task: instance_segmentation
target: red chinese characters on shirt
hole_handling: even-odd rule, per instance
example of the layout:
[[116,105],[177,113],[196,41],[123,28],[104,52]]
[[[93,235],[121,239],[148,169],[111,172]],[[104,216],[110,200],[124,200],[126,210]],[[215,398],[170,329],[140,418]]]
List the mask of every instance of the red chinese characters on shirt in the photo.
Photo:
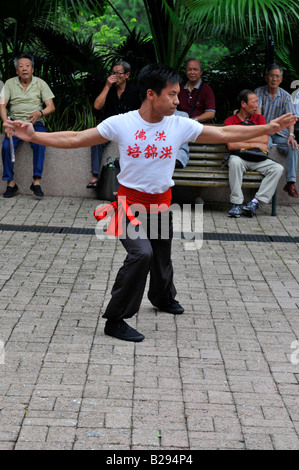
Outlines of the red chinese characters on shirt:
[[146,140],[147,136],[146,138],[146,134],[144,130],[142,129],[141,131],[137,131],[135,134],[135,140],[139,140],[138,139],[142,141]]
[[154,144],[152,145],[148,145],[145,150],[145,158],[151,158],[153,159],[157,157],[158,155],[157,148]]
[[166,135],[164,131],[160,132],[157,131],[155,135],[156,137],[155,141],[163,141],[161,140],[165,141],[166,139]]
[[[161,152],[159,156],[158,150],[155,144],[149,144],[144,151],[144,155],[146,159],[152,159],[159,158],[161,159],[172,158],[172,146],[167,147],[163,147]],[[127,155],[133,158],[138,158],[142,153],[140,146],[135,143],[134,146],[129,145],[127,151]],[[134,133],[135,140],[145,141],[147,138],[146,133],[142,128],[141,130],[137,130],[135,134]],[[161,132],[157,131],[155,135],[155,141],[166,141],[166,135],[164,131]]]
[[128,156],[132,156],[134,158],[138,158],[141,153],[142,153],[139,146],[135,143],[134,147],[129,146],[127,150],[127,154]]
[[159,158],[162,159],[170,158],[171,160],[172,154],[172,146],[168,147],[164,147],[162,148],[162,152]]

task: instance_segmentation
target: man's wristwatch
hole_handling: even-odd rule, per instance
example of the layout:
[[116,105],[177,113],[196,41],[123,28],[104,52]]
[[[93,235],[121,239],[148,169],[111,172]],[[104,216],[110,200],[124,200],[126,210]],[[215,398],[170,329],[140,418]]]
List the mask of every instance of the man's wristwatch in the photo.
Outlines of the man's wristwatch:
[[43,111],[41,110],[40,109],[41,117],[43,117]]
[[295,134],[291,133],[288,134],[293,137],[294,138],[295,138]]

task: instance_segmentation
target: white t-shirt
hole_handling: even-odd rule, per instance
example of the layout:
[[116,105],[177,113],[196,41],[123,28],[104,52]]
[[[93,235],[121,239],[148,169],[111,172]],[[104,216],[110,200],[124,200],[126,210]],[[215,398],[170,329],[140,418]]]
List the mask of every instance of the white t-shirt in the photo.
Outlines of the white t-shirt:
[[191,119],[174,115],[165,117],[158,123],[150,123],[142,119],[138,110],[113,116],[100,123],[97,128],[102,137],[118,143],[120,154],[120,172],[118,176],[119,183],[126,187],[152,194],[163,193],[175,184],[172,179],[176,159],[179,149],[184,142],[195,141],[202,131],[203,125]]

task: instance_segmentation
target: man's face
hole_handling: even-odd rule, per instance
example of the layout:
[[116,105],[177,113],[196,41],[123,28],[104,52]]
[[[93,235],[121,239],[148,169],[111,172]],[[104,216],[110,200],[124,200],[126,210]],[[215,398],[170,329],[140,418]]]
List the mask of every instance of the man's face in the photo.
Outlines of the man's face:
[[256,94],[249,94],[248,97],[248,102],[242,101],[242,106],[246,111],[248,114],[252,115],[256,113],[258,108],[258,98]]
[[162,116],[169,116],[173,114],[177,108],[179,101],[178,96],[180,89],[179,83],[174,84],[168,83],[166,87],[162,89],[160,96],[153,92],[154,104],[155,111]]
[[127,73],[124,72],[124,70],[123,66],[119,65],[115,65],[112,70],[112,76],[113,74],[116,78],[116,85],[119,85],[125,82],[128,78],[130,74],[129,72]]
[[20,78],[26,80],[31,80],[34,70],[34,69],[32,65],[31,60],[26,58],[21,58],[23,59],[19,59],[17,63],[17,68],[16,72],[19,77]]
[[277,89],[281,83],[283,79],[280,69],[274,69],[270,71],[268,75],[265,76],[265,79],[270,89]]
[[201,69],[200,64],[198,61],[194,60],[187,63],[186,70],[186,74],[189,81],[189,82],[194,83],[196,84],[200,79],[202,74],[202,70]]

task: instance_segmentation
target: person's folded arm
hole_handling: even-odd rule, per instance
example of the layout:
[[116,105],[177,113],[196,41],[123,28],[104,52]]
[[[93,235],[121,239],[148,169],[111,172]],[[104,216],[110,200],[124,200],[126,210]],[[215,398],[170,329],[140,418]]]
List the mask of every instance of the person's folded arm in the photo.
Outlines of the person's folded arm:
[[203,122],[212,120],[215,116],[215,112],[211,111],[207,111],[202,114],[197,116],[194,118],[193,119],[203,123]]
[[228,148],[231,149],[239,149],[244,148],[248,149],[257,147],[266,150],[268,146],[268,143],[269,139],[268,135],[264,135],[250,139],[246,141],[238,142],[231,142],[227,143]]
[[247,149],[251,149],[258,148],[265,152],[268,152],[268,144],[261,141],[260,140],[259,142],[257,137],[253,143],[253,141],[237,142],[232,142],[226,143],[227,146],[230,151],[234,150]]

